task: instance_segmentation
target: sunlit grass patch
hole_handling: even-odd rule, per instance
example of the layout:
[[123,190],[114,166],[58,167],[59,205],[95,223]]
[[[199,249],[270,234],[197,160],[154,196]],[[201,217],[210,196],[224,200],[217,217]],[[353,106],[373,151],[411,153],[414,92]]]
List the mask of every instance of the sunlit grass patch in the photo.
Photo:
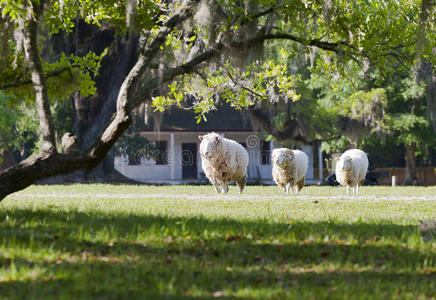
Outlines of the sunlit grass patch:
[[202,298],[217,297],[257,299],[306,298],[427,298],[436,297],[436,240],[424,241],[418,229],[419,221],[436,219],[435,188],[419,188],[363,187],[361,197],[344,197],[344,188],[320,187],[305,187],[300,196],[284,196],[278,187],[249,186],[240,197],[233,185],[229,195],[216,195],[211,186],[158,186],[71,185],[67,186],[33,186],[4,200],[0,204],[0,298],[153,298]]

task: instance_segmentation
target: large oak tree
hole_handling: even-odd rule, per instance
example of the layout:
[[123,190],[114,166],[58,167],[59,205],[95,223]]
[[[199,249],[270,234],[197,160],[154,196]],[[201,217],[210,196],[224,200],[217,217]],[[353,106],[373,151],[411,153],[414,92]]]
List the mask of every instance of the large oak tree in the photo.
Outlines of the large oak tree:
[[[311,70],[314,74],[330,76],[348,76],[350,65],[359,66],[363,75],[369,64],[383,72],[392,72],[391,66],[409,68],[416,63],[418,51],[428,64],[435,64],[431,51],[433,42],[417,43],[418,32],[421,40],[435,41],[434,7],[430,6],[423,25],[419,18],[422,6],[414,1],[348,1],[344,0],[316,1],[311,0],[281,1],[258,0],[172,1],[147,0],[107,1],[72,0],[57,1],[43,0],[1,0],[0,5],[2,13],[0,24],[1,28],[0,89],[15,101],[22,99],[33,102],[37,109],[42,144],[39,153],[0,173],[0,199],[31,184],[39,179],[82,169],[93,169],[101,162],[117,140],[132,122],[131,111],[146,101],[161,111],[170,105],[187,105],[185,95],[191,94],[189,105],[202,118],[211,110],[219,99],[225,99],[238,109],[248,109],[253,117],[257,119],[265,130],[276,136],[285,135],[291,130],[286,127],[281,131],[271,125],[259,104],[265,101],[299,101],[295,90],[296,79],[283,64],[269,57],[268,47],[278,41],[286,41],[281,55],[290,59],[302,57],[316,50]],[[113,91],[117,95],[113,99],[114,115],[105,125],[95,127],[99,132],[93,143],[79,151],[57,151],[50,103],[79,92],[84,96],[95,93],[92,77],[97,75],[101,57],[94,54],[53,57],[42,53],[44,43],[60,31],[68,33],[81,22],[86,22],[115,30],[116,36],[129,41],[131,49],[123,54],[136,58],[130,70],[112,70],[127,74]],[[170,85],[168,96],[153,93],[165,85]]]

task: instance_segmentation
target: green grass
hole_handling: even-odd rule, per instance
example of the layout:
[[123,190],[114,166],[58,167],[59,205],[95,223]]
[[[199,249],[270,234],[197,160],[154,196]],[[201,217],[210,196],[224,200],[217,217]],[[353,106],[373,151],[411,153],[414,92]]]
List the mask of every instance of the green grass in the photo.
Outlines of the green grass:
[[278,187],[249,186],[240,197],[235,186],[231,186],[229,195],[216,195],[211,186],[160,186],[71,185],[67,186],[34,186],[0,201],[0,299],[84,299],[129,299],[231,298],[254,299],[383,299],[396,298],[403,299],[436,299],[436,240],[424,241],[418,229],[419,221],[436,220],[436,188],[376,187],[363,187],[359,197],[345,197],[345,188],[319,187],[305,187],[298,197],[284,196]]

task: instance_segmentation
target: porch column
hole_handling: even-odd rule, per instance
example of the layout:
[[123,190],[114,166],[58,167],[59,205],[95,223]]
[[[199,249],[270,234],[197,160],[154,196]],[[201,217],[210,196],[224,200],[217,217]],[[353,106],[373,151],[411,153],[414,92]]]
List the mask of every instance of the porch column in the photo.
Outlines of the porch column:
[[169,154],[170,172],[170,179],[173,180],[175,179],[175,159],[174,140],[174,133],[171,132],[170,135],[170,147]]
[[319,162],[318,160],[319,168],[319,178],[322,182],[323,178],[323,159],[321,147],[322,146],[318,145],[318,154]]

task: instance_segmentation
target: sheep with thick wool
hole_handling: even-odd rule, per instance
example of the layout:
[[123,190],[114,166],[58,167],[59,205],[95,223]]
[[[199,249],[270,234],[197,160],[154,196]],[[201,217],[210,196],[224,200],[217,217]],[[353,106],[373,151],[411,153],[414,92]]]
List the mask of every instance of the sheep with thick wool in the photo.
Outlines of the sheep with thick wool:
[[289,194],[289,190],[294,195],[293,189],[295,186],[295,193],[297,194],[303,188],[305,180],[305,176],[307,171],[308,165],[308,159],[307,155],[303,152],[299,150],[293,150],[286,148],[278,148],[273,150],[272,155],[272,160],[273,164],[272,171],[273,178],[277,185],[281,186],[286,194]]
[[344,152],[337,160],[335,171],[337,180],[342,186],[346,186],[347,190],[347,195],[349,195],[351,186],[353,190],[353,194],[358,195],[359,191],[359,185],[363,183],[365,179],[367,172],[369,162],[367,156],[365,152],[359,149],[352,149]]
[[[213,185],[217,193],[228,193],[228,184],[232,181],[236,181],[241,194],[247,181],[247,170],[249,159],[247,150],[239,143],[233,140],[227,139],[213,132],[199,137],[201,141],[200,146],[200,151],[202,162],[202,167],[206,176]],[[222,185],[222,191],[220,188],[218,185]]]

